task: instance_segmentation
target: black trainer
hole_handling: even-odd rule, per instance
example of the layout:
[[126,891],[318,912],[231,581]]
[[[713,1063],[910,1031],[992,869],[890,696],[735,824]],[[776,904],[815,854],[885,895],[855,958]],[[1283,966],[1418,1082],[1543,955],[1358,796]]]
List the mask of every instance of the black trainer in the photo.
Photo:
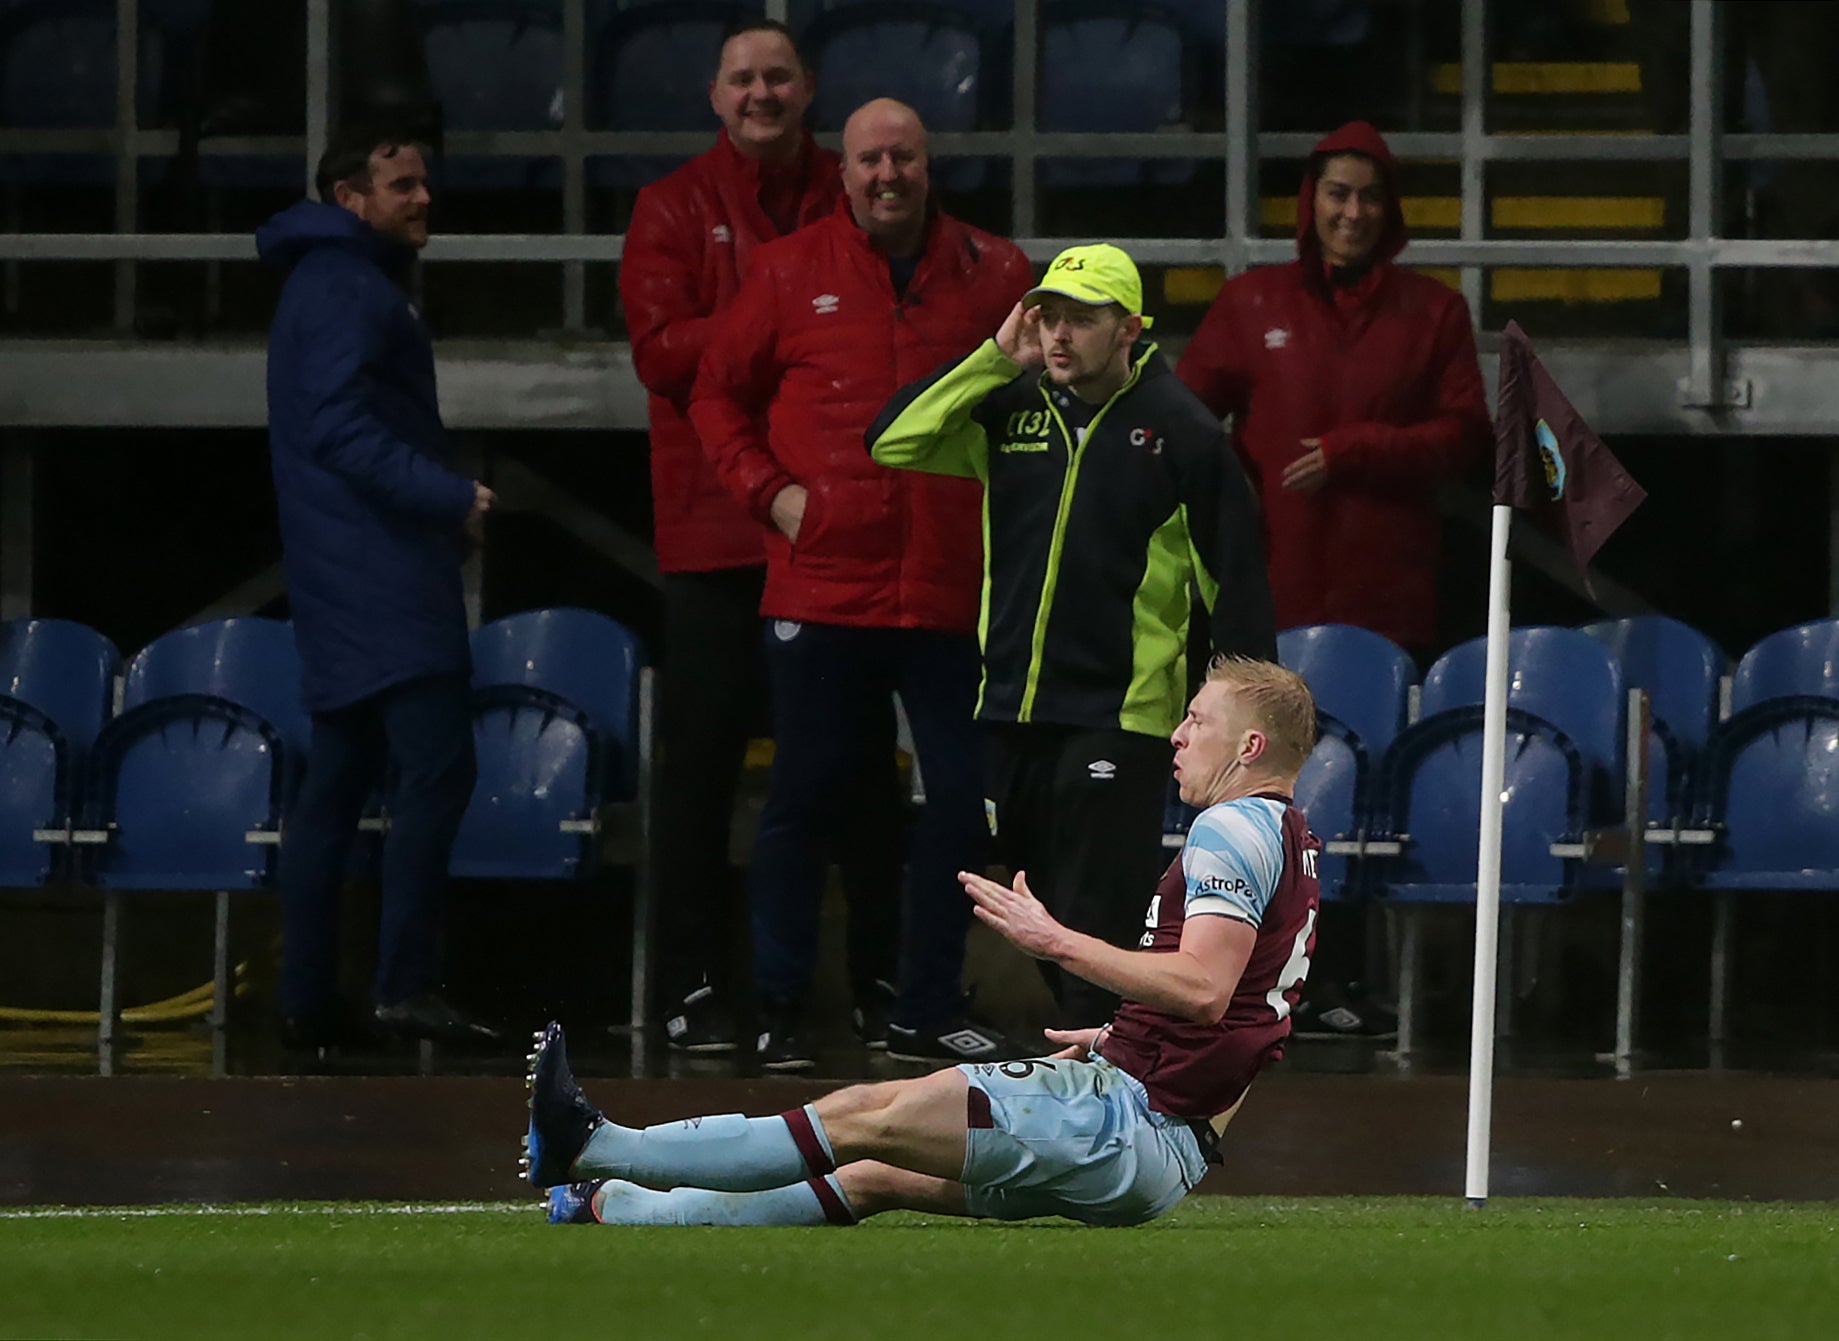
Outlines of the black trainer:
[[405,1000],[375,1007],[374,1018],[381,1031],[393,1036],[465,1044],[482,1044],[503,1041],[503,1032],[465,1013],[434,991],[425,991]]
[[888,1056],[904,1061],[961,1063],[1006,1061],[1040,1054],[1022,1049],[1000,1031],[989,1025],[962,1014],[921,1028],[909,1028],[891,1022],[888,1032]]
[[1327,982],[1310,989],[1309,995],[1298,1003],[1292,1017],[1292,1035],[1300,1039],[1344,1038],[1377,1040],[1397,1037],[1396,1016],[1376,1010],[1372,1005],[1356,1002],[1339,984]]
[[523,1162],[529,1183],[540,1190],[570,1182],[570,1171],[594,1131],[607,1120],[588,1100],[572,1074],[567,1059],[564,1032],[559,1023],[551,1022],[533,1036],[536,1047],[529,1057],[530,1067],[527,1077],[529,1120]]
[[888,1031],[897,991],[892,984],[878,978],[871,984],[866,993],[858,998],[851,1012],[852,1027],[859,1041],[869,1050],[886,1051],[888,1046]]
[[815,1054],[807,1040],[801,1010],[792,1005],[763,1003],[762,1028],[755,1042],[755,1060],[762,1070],[781,1072],[813,1069],[816,1064]]
[[668,1046],[674,1051],[703,1055],[730,1053],[737,1049],[738,1030],[734,1018],[711,984],[705,980],[681,999],[664,1024]]

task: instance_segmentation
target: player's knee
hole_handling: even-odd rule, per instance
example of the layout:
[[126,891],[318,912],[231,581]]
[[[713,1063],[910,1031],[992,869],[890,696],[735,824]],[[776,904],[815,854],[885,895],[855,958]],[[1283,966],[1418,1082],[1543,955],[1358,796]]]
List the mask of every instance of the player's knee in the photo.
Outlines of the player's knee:
[[820,1099],[815,1106],[833,1145],[846,1147],[851,1150],[877,1149],[897,1130],[901,1088],[908,1082],[895,1081],[851,1086]]
[[846,1165],[838,1170],[835,1177],[853,1214],[860,1220],[897,1205],[899,1188],[895,1176],[897,1172],[891,1166],[875,1160],[859,1160]]

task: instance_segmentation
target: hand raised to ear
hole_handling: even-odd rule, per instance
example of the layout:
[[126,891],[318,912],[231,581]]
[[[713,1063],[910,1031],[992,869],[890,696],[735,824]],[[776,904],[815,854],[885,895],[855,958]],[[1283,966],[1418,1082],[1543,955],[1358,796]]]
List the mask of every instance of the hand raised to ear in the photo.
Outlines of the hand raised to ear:
[[1044,367],[1045,361],[1040,338],[1040,306],[1026,307],[1019,301],[1005,320],[994,340],[1002,353],[1024,369]]

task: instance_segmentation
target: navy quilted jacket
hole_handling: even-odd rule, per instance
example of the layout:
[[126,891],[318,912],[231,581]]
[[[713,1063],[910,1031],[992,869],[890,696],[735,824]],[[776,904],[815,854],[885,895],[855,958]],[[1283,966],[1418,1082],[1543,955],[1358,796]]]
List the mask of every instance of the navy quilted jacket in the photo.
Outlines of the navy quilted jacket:
[[267,388],[271,457],[284,549],[284,566],[303,671],[304,706],[317,713],[347,706],[401,682],[432,674],[471,671],[460,571],[464,551],[462,524],[475,496],[472,481],[456,471],[438,410],[431,340],[423,321],[398,282],[415,254],[336,205],[304,200],[271,218],[256,234],[262,259],[290,270],[270,333]]

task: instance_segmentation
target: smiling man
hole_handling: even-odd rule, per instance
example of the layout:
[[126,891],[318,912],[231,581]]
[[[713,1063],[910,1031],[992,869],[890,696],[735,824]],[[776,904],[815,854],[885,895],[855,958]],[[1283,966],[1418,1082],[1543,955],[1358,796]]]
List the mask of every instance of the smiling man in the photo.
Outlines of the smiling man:
[[[1160,867],[1171,731],[1186,699],[1191,584],[1209,609],[1215,650],[1269,657],[1275,653],[1270,600],[1260,559],[1257,505],[1215,419],[1175,377],[1153,343],[1144,342],[1141,278],[1129,256],[1114,245],[1097,244],[1066,249],[990,340],[955,365],[902,390],[868,432],[873,458],[888,465],[983,482],[986,536],[980,717],[987,727],[986,799],[999,856],[1011,870],[1027,869],[1035,892],[1062,923],[1119,946],[1135,944],[1142,890]],[[1104,986],[1044,962],[1043,970],[1067,1024],[1088,1026],[1108,1018],[1117,1001]]]
[[269,434],[289,601],[313,735],[305,772],[279,853],[284,952],[279,994],[285,1040],[315,1050],[362,1040],[363,1031],[338,999],[339,898],[360,813],[390,764],[389,826],[382,857],[383,914],[373,1000],[375,1022],[392,1033],[459,1040],[492,1040],[497,1032],[457,1010],[439,994],[438,944],[450,852],[475,782],[470,687],[471,660],[461,578],[467,531],[475,531],[495,499],[489,489],[457,471],[439,413],[430,334],[404,287],[417,252],[428,240],[429,183],[422,147],[403,135],[350,127],[339,134],[317,168],[318,200],[302,200],[266,222],[256,236],[261,257],[288,272],[269,337],[267,371]]
[[[967,1016],[960,980],[969,914],[954,872],[981,864],[987,842],[973,705],[977,683],[978,503],[973,483],[906,475],[874,464],[861,449],[863,431],[897,388],[973,348],[1027,290],[1029,264],[1014,244],[951,218],[930,197],[926,131],[911,107],[883,98],[860,107],[844,125],[839,208],[826,219],[760,248],[701,365],[689,413],[716,470],[764,539],[768,570],[761,606],[774,715],[775,757],[749,873],[756,987],[764,1014],[755,1057],[768,1070],[809,1069],[815,1062],[807,1010],[817,954],[818,912],[827,857],[852,845],[852,806],[891,695],[900,694],[927,793],[906,848],[898,988],[886,1046],[897,1057],[950,1060],[1012,1055],[1003,1034]],[[884,845],[891,887],[904,863],[891,841]]]
[[1057,1214],[1095,1225],[1137,1225],[1166,1212],[1198,1183],[1258,1072],[1282,1055],[1289,1017],[1313,954],[1319,844],[1289,797],[1315,737],[1314,702],[1299,676],[1267,661],[1217,659],[1173,737],[1182,797],[1203,811],[1139,915],[1140,936],[1124,949],[1066,928],[1033,896],[1023,873],[1008,888],[967,871],[959,876],[980,918],[1021,950],[1121,995],[1124,1003],[1104,1027],[1048,1031],[1061,1050],[1045,1058],[953,1066],[923,1078],[845,1088],[775,1117],[723,1115],[636,1129],[609,1120],[586,1100],[570,1073],[558,1025],[537,1034],[526,1145],[528,1179],[550,1192],[550,1219],[558,1224],[847,1225],[892,1208],[1009,1220]]
[[[740,883],[729,861],[733,813],[748,739],[761,731],[767,696],[759,608],[766,575],[763,531],[722,484],[689,419],[689,401],[700,362],[761,246],[833,213],[841,193],[840,158],[817,144],[803,122],[817,85],[788,28],[774,20],[751,17],[727,31],[707,92],[719,127],[713,147],[639,192],[626,238],[618,283],[637,374],[647,391],[655,542],[663,589],[665,634],[660,678],[659,783],[652,835],[653,865],[659,881],[658,978],[669,1047],[693,1053],[733,1052],[740,1043],[733,982],[727,979],[723,936],[708,934],[711,910],[724,923],[740,900]],[[866,1035],[886,1034],[877,983],[893,977],[893,918],[886,915],[885,862],[843,862],[852,927],[850,975]],[[878,781],[860,788],[865,828],[896,825],[898,796],[890,745]],[[876,735],[893,740],[892,706]]]

